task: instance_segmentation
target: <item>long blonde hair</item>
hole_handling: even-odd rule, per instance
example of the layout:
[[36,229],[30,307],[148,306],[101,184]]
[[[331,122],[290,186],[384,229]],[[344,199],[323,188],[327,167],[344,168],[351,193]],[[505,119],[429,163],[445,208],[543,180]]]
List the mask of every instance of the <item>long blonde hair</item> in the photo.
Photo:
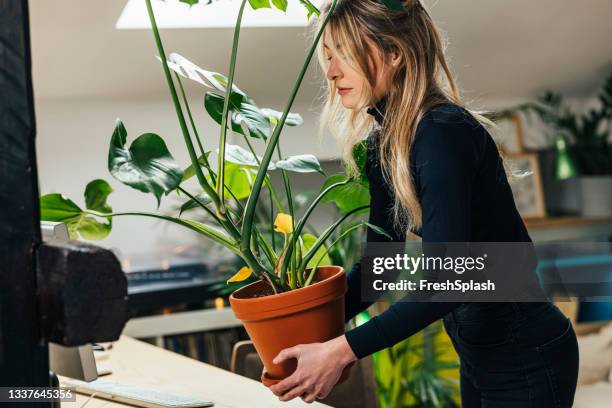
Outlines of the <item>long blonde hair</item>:
[[[384,176],[392,187],[395,197],[394,212],[395,222],[403,227],[417,230],[422,224],[422,211],[417,196],[411,170],[410,155],[417,126],[424,113],[433,106],[447,102],[463,106],[460,95],[444,55],[444,45],[432,19],[419,0],[401,0],[406,11],[392,11],[377,0],[339,0],[326,28],[332,43],[327,45],[342,56],[350,66],[365,78],[362,94],[357,109],[345,110],[336,94],[335,83],[327,79],[326,98],[322,114],[321,128],[328,127],[339,143],[342,157],[350,174],[357,175],[358,171],[352,152],[356,144],[360,143],[372,130],[375,124],[372,116],[366,113],[366,107],[374,106],[373,88],[376,82],[376,74],[368,63],[369,55],[375,52],[363,39],[367,37],[380,49],[384,60],[393,52],[399,55],[399,64],[394,70],[385,110],[384,120],[380,127],[379,148],[380,161]],[[320,64],[325,73],[328,68],[328,62],[321,42],[317,51]],[[332,0],[326,0],[321,8],[321,15],[327,15]],[[336,49],[336,44],[341,44],[342,50]],[[479,120],[487,120],[474,113]]]

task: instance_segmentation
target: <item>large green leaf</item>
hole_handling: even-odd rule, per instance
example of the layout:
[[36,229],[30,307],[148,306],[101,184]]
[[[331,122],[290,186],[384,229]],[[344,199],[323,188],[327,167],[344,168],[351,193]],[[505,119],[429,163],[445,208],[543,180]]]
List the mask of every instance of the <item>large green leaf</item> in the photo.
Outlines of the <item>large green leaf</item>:
[[66,222],[80,215],[83,210],[71,200],[58,193],[53,193],[42,196],[40,202],[41,220],[55,222]]
[[[317,264],[321,266],[326,265],[331,265],[333,264],[327,253],[327,248],[323,245],[316,250],[314,255],[307,264],[306,267],[309,268],[315,267]],[[302,252],[306,253],[310,250],[317,240],[316,236],[307,233],[302,235],[302,240],[303,244],[302,248]]]
[[230,162],[226,162],[225,167],[225,181],[226,189],[230,189],[234,196],[239,199],[244,199],[248,197],[251,191],[252,184],[255,177],[256,171],[254,169]]
[[317,16],[320,16],[320,12],[318,8],[308,0],[300,0],[300,2],[306,9],[308,11],[307,18],[310,18],[313,14]]
[[[240,146],[236,145],[232,145],[228,144],[225,149],[225,159],[230,162],[250,167],[258,168],[258,161],[261,162],[261,157],[257,156],[257,158],[250,152]],[[277,167],[275,165],[272,161],[268,167],[269,170],[273,170]]]
[[[276,8],[286,12],[288,1],[286,0],[248,0],[250,5],[254,9],[267,8],[271,8],[270,1]],[[308,11],[308,18],[313,14],[320,15],[319,10],[308,0],[300,0],[300,2]],[[180,2],[188,4],[192,6],[199,3],[200,0],[179,0]]]
[[[358,181],[351,181],[346,184],[336,187],[326,194],[322,200],[324,202],[333,202],[342,212],[348,212],[355,208],[370,204],[370,199],[369,188],[365,184]],[[328,178],[325,182],[321,190],[322,191],[333,184],[345,181],[348,177],[343,174],[337,174]]]
[[183,177],[183,172],[168,150],[167,146],[161,137],[152,133],[147,133],[136,138],[129,148],[126,148],[127,132],[122,122],[118,120],[111,139],[108,161],[108,168],[111,174],[119,181],[142,192],[151,193],[156,197],[159,206],[162,195],[175,189],[180,185]]
[[[231,124],[232,130],[243,135],[259,138],[265,140],[271,131],[271,126],[270,121],[267,116],[262,113],[260,109],[256,106],[252,100],[243,100],[238,103],[234,103],[234,101],[230,100],[230,110],[232,111]],[[213,119],[219,124],[221,123],[224,101],[224,97],[220,95],[211,92],[207,92],[205,96],[205,109]],[[245,132],[241,125],[244,122],[249,132]]]
[[107,203],[108,196],[114,191],[110,185],[104,180],[98,179],[92,181],[87,185],[84,193],[86,206],[87,209],[103,213],[111,213],[112,209]]
[[[226,152],[225,177],[226,193],[226,197],[230,196],[228,189],[239,199],[246,199],[250,193],[253,180],[256,173],[256,169],[257,163],[252,154],[239,146],[235,145],[226,145]],[[194,176],[193,168],[190,165],[184,172],[183,182]],[[208,182],[212,183],[209,175],[206,175]],[[270,164],[271,169],[274,169],[274,165]]]
[[207,205],[211,203],[212,199],[208,196],[204,194],[198,194],[195,199],[191,199],[186,202],[182,205],[180,209],[179,216],[184,212],[193,209],[197,208],[201,208],[201,205]]
[[[188,180],[192,177],[195,176],[195,171],[193,165],[189,165],[183,172],[183,176],[182,181],[184,181]],[[201,167],[205,165],[205,161],[203,156],[198,157],[198,161]],[[210,155],[211,151],[209,151],[205,153],[207,159],[209,155]]]
[[367,146],[365,141],[362,142],[355,145],[352,152],[354,160],[356,164],[359,171],[359,177],[360,181],[366,185],[369,183],[366,172],[367,150]]
[[[79,235],[84,238],[90,240],[100,240],[108,236],[112,228],[112,221],[111,217],[107,217],[107,223],[100,222],[97,218],[86,213],[73,201],[60,194],[55,193],[42,196],[40,200],[41,216],[41,220],[48,221],[65,223],[67,225],[71,239],[77,239]],[[109,213],[113,211],[106,201],[109,195],[113,190],[107,182],[103,180],[94,180],[87,185],[85,191],[85,196],[86,208],[90,210],[105,213]]]
[[271,0],[273,5],[278,9],[282,10],[282,11],[286,12],[288,2],[286,1],[288,0]]
[[305,173],[318,172],[324,175],[324,173],[318,160],[314,155],[310,154],[305,154],[301,155],[291,156],[285,159],[276,162],[276,167],[281,169],[294,172]]
[[[282,112],[267,108],[261,108],[261,112],[268,117],[270,121],[274,124],[278,123],[282,115]],[[284,125],[291,126],[298,126],[303,124],[303,118],[299,114],[289,112],[286,120]]]
[[[228,78],[224,75],[216,72],[203,69],[197,65],[181,55],[176,53],[171,53],[168,58],[168,67],[178,74],[201,84],[207,87],[215,89],[224,95],[227,93]],[[234,82],[232,89],[231,101],[235,104],[239,104],[241,101],[250,99]]]
[[266,8],[271,8],[270,4],[270,0],[249,0],[249,3],[253,9]]

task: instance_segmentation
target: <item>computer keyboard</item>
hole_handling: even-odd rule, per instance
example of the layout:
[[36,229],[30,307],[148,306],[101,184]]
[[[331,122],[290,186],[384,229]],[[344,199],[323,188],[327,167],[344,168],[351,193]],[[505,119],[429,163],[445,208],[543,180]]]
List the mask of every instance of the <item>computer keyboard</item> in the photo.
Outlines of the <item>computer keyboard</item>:
[[116,382],[104,379],[98,379],[91,382],[86,382],[72,379],[68,379],[63,382],[63,387],[74,387],[77,393],[88,395],[94,395],[94,398],[99,398],[146,408],[185,408],[208,407],[214,406],[213,402],[190,397],[162,392],[131,384]]

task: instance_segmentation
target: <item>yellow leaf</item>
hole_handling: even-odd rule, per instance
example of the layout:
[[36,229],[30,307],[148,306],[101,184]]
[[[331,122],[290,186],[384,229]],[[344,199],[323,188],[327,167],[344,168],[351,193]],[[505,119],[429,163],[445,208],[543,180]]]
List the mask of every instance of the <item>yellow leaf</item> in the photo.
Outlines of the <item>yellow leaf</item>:
[[227,281],[228,285],[230,283],[237,282],[241,282],[249,278],[252,274],[253,273],[251,269],[245,266],[240,269],[236,274],[229,279]]
[[280,232],[284,234],[290,234],[293,230],[293,221],[291,216],[287,214],[283,213],[279,213],[276,218],[274,225],[275,231]]

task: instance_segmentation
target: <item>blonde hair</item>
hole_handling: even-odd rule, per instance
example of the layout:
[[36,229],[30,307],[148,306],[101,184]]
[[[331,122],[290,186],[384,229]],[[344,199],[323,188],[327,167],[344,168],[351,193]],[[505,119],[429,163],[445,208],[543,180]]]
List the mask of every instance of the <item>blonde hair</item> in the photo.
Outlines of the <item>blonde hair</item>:
[[[326,28],[332,43],[326,45],[336,52],[355,70],[365,78],[362,94],[356,109],[346,110],[337,96],[334,81],[327,80],[326,97],[322,114],[321,128],[327,126],[339,143],[342,158],[350,175],[356,176],[359,171],[353,158],[353,150],[372,130],[376,124],[365,108],[375,105],[373,90],[377,75],[368,62],[369,55],[377,51],[362,39],[368,38],[378,47],[384,60],[393,52],[400,56],[399,63],[392,72],[391,86],[386,96],[387,100],[384,118],[379,135],[379,155],[383,175],[392,187],[395,198],[393,211],[396,224],[412,229],[419,229],[422,224],[422,211],[417,196],[411,170],[410,155],[417,126],[424,113],[436,105],[448,102],[463,106],[459,92],[444,55],[445,46],[431,18],[419,0],[402,0],[405,11],[391,11],[378,0],[339,0]],[[322,43],[317,49],[319,62],[324,72],[329,68]],[[327,0],[321,7],[321,16],[328,14],[331,1]],[[483,116],[471,112],[474,117],[482,122],[489,123]],[[336,48],[336,44],[341,44],[341,51]]]

